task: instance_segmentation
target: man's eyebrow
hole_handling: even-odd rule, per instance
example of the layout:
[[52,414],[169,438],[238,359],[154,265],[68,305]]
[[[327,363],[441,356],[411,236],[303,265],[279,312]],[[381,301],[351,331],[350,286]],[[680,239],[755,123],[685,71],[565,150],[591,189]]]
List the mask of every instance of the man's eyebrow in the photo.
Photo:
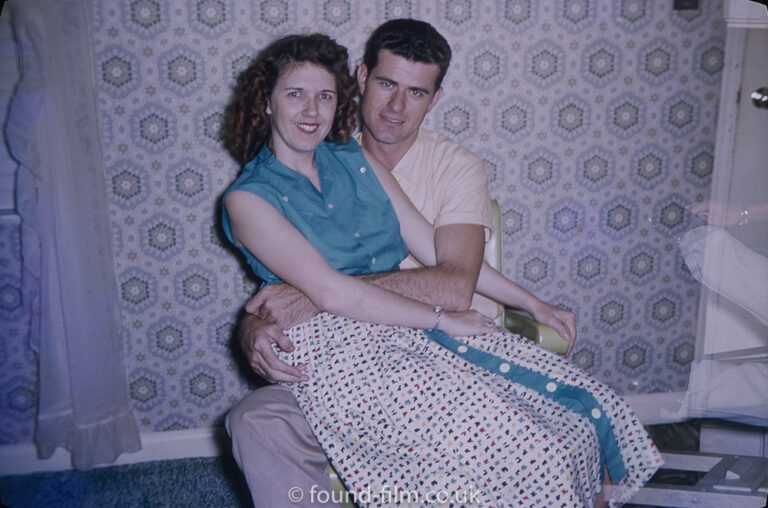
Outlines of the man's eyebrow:
[[396,85],[398,84],[398,82],[392,79],[385,76],[374,76],[374,79],[377,81],[384,81],[389,82]]
[[[372,78],[379,82],[384,81],[391,83],[395,85],[399,85],[400,83],[390,78],[383,76],[376,76]],[[414,86],[407,89],[411,90],[416,91],[423,93],[427,95],[433,94],[435,92],[419,87]]]
[[[304,87],[292,86],[287,86],[281,89],[283,91],[304,91],[305,89]],[[336,89],[324,89],[320,92],[337,94],[337,93]]]

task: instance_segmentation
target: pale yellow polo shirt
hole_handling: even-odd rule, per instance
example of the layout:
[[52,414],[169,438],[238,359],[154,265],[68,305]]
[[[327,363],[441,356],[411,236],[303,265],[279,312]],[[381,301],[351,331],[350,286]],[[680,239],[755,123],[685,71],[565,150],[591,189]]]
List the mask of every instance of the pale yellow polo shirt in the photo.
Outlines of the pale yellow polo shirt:
[[[484,226],[486,233],[486,240],[490,237],[491,223],[490,197],[487,186],[487,178],[482,160],[469,151],[441,134],[421,128],[416,140],[393,170],[393,175],[415,206],[434,227],[456,224],[476,224]],[[498,304],[482,296],[474,294],[472,308],[492,317],[497,317],[501,311]],[[404,269],[422,266],[410,256],[399,265]],[[361,136],[358,132],[355,137],[359,143]]]

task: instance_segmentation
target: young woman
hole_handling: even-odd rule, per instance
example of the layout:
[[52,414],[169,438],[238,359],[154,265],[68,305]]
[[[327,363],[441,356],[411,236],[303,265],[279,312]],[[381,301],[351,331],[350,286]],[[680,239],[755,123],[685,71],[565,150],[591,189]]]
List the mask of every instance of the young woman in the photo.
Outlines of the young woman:
[[[387,505],[403,503],[502,506],[591,506],[608,470],[621,500],[644,483],[661,463],[658,452],[629,408],[614,392],[559,358],[514,335],[498,332],[490,319],[474,312],[446,312],[374,286],[350,275],[395,269],[408,250],[426,264],[434,264],[432,228],[411,206],[390,174],[369,163],[360,147],[348,138],[354,125],[354,82],[349,74],[347,51],[324,35],[284,37],[264,49],[239,79],[225,135],[231,152],[248,164],[224,197],[223,229],[264,283],[284,281],[303,291],[324,313],[285,332],[296,346],[293,353],[281,357],[295,364],[306,363],[310,382],[289,385],[330,460],[360,504]],[[503,301],[505,278],[484,264],[477,289]]]

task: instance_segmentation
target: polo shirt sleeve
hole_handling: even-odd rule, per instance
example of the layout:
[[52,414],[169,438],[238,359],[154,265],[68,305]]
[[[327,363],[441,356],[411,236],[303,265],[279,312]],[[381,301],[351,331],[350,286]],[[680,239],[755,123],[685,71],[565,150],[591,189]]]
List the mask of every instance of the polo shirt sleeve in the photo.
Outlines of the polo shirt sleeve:
[[488,190],[486,174],[482,160],[461,146],[452,143],[441,158],[442,169],[437,184],[440,202],[437,215],[434,221],[434,228],[452,224],[478,224],[484,226],[486,233],[486,241],[490,236],[492,228],[490,201],[490,195]]

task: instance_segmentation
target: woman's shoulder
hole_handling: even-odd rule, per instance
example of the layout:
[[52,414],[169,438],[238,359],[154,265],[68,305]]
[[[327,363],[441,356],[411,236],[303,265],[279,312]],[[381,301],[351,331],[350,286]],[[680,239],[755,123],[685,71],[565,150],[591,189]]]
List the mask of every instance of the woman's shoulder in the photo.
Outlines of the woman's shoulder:
[[316,154],[323,155],[336,160],[345,168],[357,168],[368,165],[361,147],[355,139],[350,139],[350,141],[344,144],[338,144],[333,142],[325,141],[319,145]]
[[351,138],[347,143],[341,144],[329,141],[324,141],[318,146],[318,150],[326,150],[330,153],[337,154],[355,154],[362,153],[362,149],[358,143],[354,138]]
[[282,195],[282,190],[291,184],[291,176],[288,172],[284,170],[274,157],[266,157],[262,153],[244,165],[242,170],[238,177],[228,188],[225,193],[226,196],[235,191],[244,191],[249,193],[258,195],[270,201],[277,195]]
[[252,161],[244,166],[241,172],[236,179],[227,189],[227,193],[237,190],[248,190],[255,185],[264,184],[267,180],[263,174],[263,166]]

